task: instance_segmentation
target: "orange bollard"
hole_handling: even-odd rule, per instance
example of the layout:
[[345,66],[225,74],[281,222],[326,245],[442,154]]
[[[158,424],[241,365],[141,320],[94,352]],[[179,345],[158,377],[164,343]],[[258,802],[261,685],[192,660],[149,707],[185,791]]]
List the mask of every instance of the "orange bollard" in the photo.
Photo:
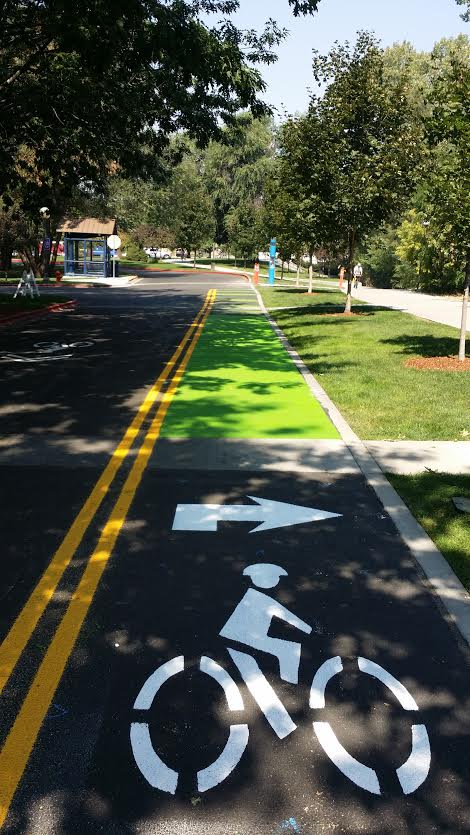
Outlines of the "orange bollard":
[[259,275],[260,267],[259,262],[256,262],[254,266],[253,281],[254,284],[257,285],[259,281]]

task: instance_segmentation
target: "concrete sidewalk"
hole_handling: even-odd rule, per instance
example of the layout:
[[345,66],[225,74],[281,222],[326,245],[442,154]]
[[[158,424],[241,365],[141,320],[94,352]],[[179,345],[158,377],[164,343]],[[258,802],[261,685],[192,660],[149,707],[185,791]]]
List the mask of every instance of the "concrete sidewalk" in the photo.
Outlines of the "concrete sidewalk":
[[427,470],[452,474],[465,475],[470,475],[470,442],[460,441],[367,441],[363,442],[383,471],[396,474],[413,474]]
[[[408,313],[420,318],[451,326],[460,329],[462,304],[461,299],[430,295],[407,290],[383,289],[364,287],[353,291],[353,298],[378,306],[382,306]],[[470,332],[470,324],[467,320],[467,332]]]

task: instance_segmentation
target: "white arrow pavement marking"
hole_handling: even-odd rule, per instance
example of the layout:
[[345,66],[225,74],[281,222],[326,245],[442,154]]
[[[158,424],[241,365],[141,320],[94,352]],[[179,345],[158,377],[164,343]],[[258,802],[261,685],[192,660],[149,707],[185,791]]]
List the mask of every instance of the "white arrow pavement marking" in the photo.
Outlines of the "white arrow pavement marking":
[[247,497],[257,504],[253,505],[182,504],[178,504],[175,515],[172,529],[176,531],[207,531],[216,532],[219,521],[256,521],[262,523],[249,532],[251,533],[338,517],[342,515],[313,508],[309,508],[282,502],[269,500],[252,496]]

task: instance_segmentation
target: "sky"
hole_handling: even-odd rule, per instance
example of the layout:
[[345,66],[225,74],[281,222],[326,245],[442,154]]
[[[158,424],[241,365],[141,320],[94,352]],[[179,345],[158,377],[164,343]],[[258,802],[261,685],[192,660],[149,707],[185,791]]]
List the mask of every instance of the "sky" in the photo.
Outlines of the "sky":
[[384,46],[407,40],[419,50],[430,51],[435,42],[444,37],[451,37],[463,32],[470,36],[470,25],[463,22],[460,17],[461,7],[457,6],[455,0],[321,0],[318,11],[314,16],[294,18],[287,0],[240,0],[240,9],[234,19],[240,27],[261,30],[265,21],[271,17],[290,31],[289,37],[277,50],[279,58],[275,65],[262,69],[268,88],[264,98],[282,113],[302,112],[307,108],[309,97],[307,88],[314,85],[311,69],[311,55],[314,48],[325,54],[335,41],[354,40],[357,30],[365,29],[374,31]]

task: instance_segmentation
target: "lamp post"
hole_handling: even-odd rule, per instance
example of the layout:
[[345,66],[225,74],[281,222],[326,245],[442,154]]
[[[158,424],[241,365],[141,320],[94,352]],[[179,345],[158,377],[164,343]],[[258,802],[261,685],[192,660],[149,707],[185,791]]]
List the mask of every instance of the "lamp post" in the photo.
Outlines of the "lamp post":
[[44,264],[44,281],[47,282],[48,278],[49,266],[51,250],[51,241],[50,212],[49,207],[45,206],[40,209],[40,215],[43,221],[43,235],[42,252]]

